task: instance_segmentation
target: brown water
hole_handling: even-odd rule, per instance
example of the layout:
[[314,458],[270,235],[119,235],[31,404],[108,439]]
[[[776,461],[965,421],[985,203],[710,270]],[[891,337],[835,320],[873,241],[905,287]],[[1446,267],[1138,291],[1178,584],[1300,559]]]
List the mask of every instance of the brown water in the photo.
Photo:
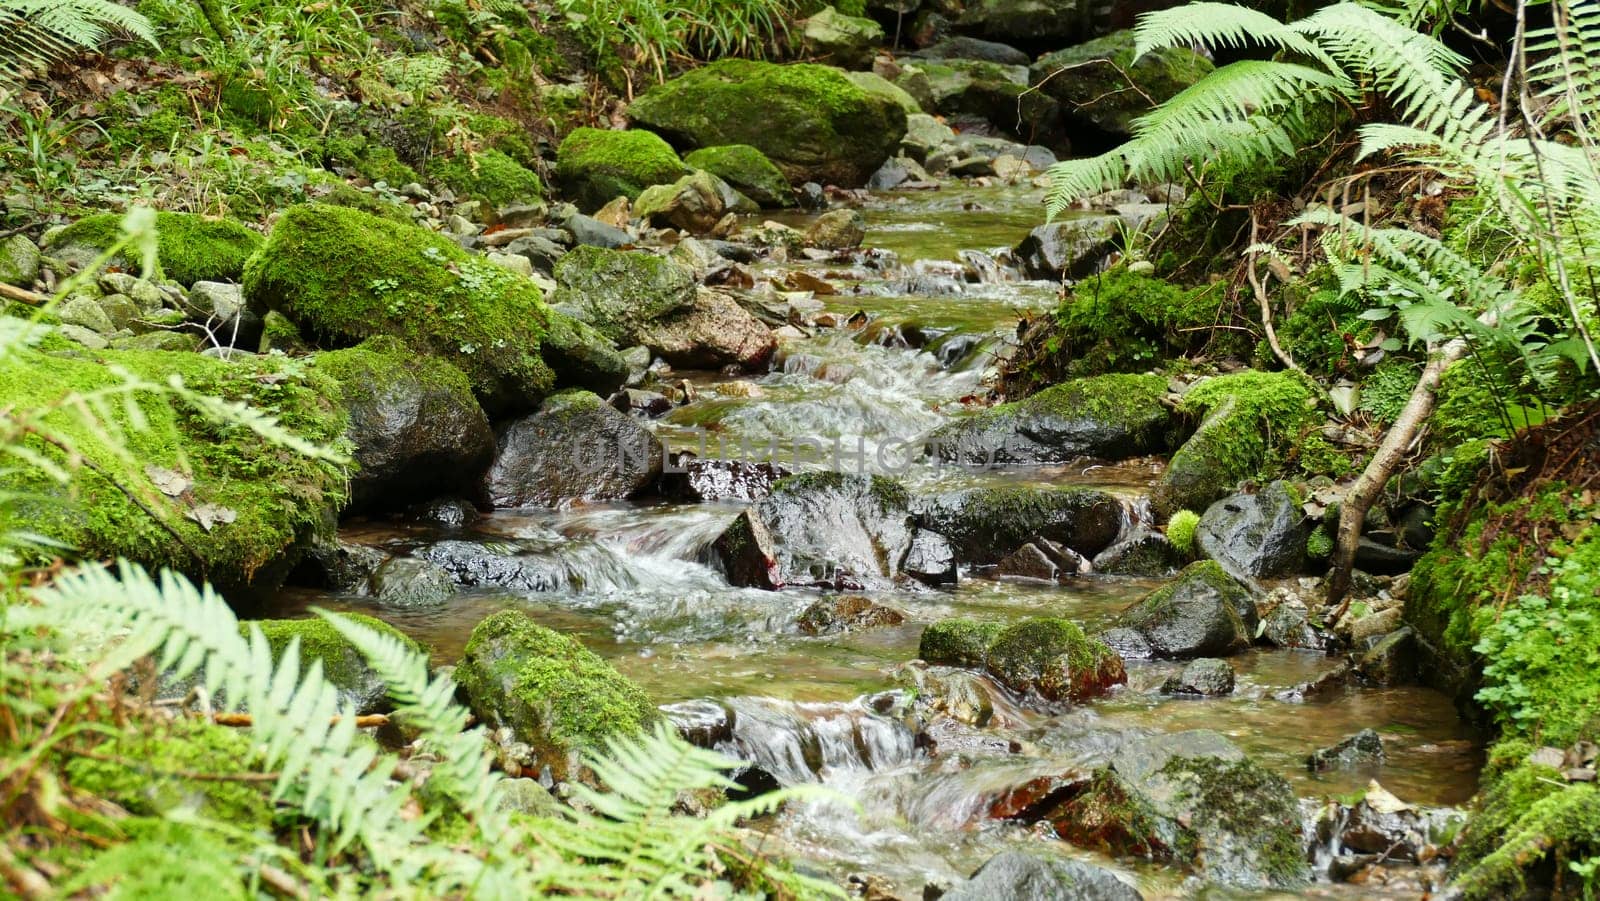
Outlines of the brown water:
[[[820,639],[799,635],[794,620],[820,594],[735,589],[696,558],[739,507],[612,504],[564,511],[498,511],[461,536],[508,542],[566,567],[570,583],[546,593],[467,589],[438,610],[376,610],[367,599],[296,591],[284,595],[278,615],[298,615],[312,606],[373,612],[427,644],[440,664],[456,661],[474,624],[496,610],[517,606],[545,625],[574,635],[642,685],[660,704],[708,697],[737,699],[773,716],[772,743],[793,739],[785,730],[819,730],[822,743],[842,756],[820,774],[803,773],[859,801],[859,810],[824,804],[797,805],[767,826],[776,842],[839,873],[881,874],[914,896],[926,880],[954,880],[1007,845],[1039,841],[1017,826],[970,822],[952,813],[969,807],[988,782],[1013,778],[1017,767],[1065,765],[1047,753],[951,774],[912,749],[909,737],[853,700],[897,685],[891,670],[915,657],[923,625],[953,614],[1000,621],[1035,615],[1069,616],[1092,631],[1159,584],[1153,580],[1091,576],[1057,588],[968,577],[952,590],[882,592],[873,599],[906,613],[906,624]],[[999,278],[950,290],[960,252],[1013,244],[1039,220],[1035,190],[996,188],[884,196],[868,206],[869,243],[895,251],[901,264],[876,271],[822,263],[799,264],[835,282],[839,293],[818,298],[841,317],[863,310],[873,322],[864,330],[826,330],[784,346],[782,368],[754,379],[698,374],[699,399],[651,425],[669,446],[692,449],[703,435],[732,443],[819,438],[867,449],[911,440],[971,408],[962,399],[983,391],[984,352],[950,360],[882,338],[906,323],[994,342],[1012,331],[1021,312],[1049,308],[1057,288]],[[1177,664],[1132,663],[1128,684],[1089,706],[1057,717],[1017,710],[1017,729],[1046,736],[1115,728],[1220,730],[1311,799],[1346,795],[1375,778],[1409,803],[1456,806],[1472,795],[1481,761],[1477,744],[1446,698],[1424,688],[1348,689],[1315,702],[1293,703],[1275,696],[1333,668],[1337,661],[1309,652],[1259,650],[1233,658],[1239,685],[1231,696],[1200,701],[1162,696],[1158,688]],[[918,487],[981,484],[1081,485],[1108,490],[1136,504],[1160,471],[1161,460],[1133,460],[1111,465],[1088,462],[986,474],[918,466],[897,474]],[[1305,755],[1366,727],[1382,734],[1388,759],[1375,768],[1314,775],[1304,768]],[[444,536],[418,527],[348,524],[343,537],[403,553]],[[1133,874],[1151,897],[1181,895],[1193,888],[1172,872],[1143,867]],[[1346,886],[1318,886],[1314,894],[1362,894]],[[1090,856],[1053,842],[1061,853]]]

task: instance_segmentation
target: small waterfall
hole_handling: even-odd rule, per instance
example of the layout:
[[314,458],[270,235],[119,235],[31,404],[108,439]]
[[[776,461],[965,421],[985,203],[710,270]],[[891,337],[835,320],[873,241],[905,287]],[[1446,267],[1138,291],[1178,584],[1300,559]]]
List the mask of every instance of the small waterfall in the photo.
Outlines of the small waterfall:
[[[822,782],[830,783],[835,775],[849,771],[879,771],[902,765],[916,758],[915,734],[908,724],[874,712],[860,699],[848,703],[806,704],[759,697],[738,697],[719,702],[696,701],[666,706],[662,709],[686,737],[751,765],[782,785]],[[717,719],[715,709],[720,707],[721,719]]]

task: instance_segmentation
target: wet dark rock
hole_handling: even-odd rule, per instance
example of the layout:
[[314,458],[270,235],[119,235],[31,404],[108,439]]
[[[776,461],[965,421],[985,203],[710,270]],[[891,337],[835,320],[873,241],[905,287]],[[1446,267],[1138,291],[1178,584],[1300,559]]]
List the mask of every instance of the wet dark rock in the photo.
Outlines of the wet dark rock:
[[394,558],[386,562],[375,571],[371,579],[371,595],[383,605],[396,608],[421,608],[439,606],[455,594],[457,587],[451,574],[435,563],[415,558]]
[[1374,781],[1369,783],[1360,801],[1352,805],[1330,802],[1319,810],[1312,826],[1317,846],[1329,849],[1340,856],[1328,866],[1330,878],[1339,879],[1342,870],[1346,877],[1366,865],[1388,861],[1423,863],[1437,858],[1459,829],[1465,814],[1460,810],[1445,808],[1427,808],[1405,803]]
[[708,699],[696,699],[663,705],[659,709],[685,740],[699,747],[712,749],[717,743],[732,739],[735,714],[731,708],[719,701]]
[[1179,659],[1208,656],[1225,656],[1246,648],[1252,639],[1256,617],[1250,593],[1212,561],[1202,561],[1186,567],[1175,581],[1157,590],[1124,612],[1115,625],[1136,630],[1149,643],[1154,656]]
[[900,566],[901,571],[924,584],[934,586],[954,584],[958,579],[958,563],[955,552],[949,541],[941,534],[924,529],[917,529],[913,534],[912,541]]
[[472,487],[494,455],[494,436],[487,417],[474,398],[468,378],[443,359],[412,353],[393,338],[378,338],[352,349],[324,353],[315,358],[317,368],[336,378],[349,419],[346,434],[353,445],[356,468],[350,479],[350,510],[398,507],[429,496]]
[[1306,538],[1309,532],[1298,493],[1288,482],[1275,481],[1257,493],[1234,495],[1212,504],[1201,517],[1195,536],[1200,552],[1215,561],[1234,578],[1247,582],[1256,578],[1273,578],[1289,575],[1304,568]]
[[1162,686],[1162,693],[1169,694],[1209,696],[1219,696],[1232,693],[1235,685],[1235,672],[1227,661],[1214,658],[1200,658],[1192,661],[1185,666],[1179,675],[1169,678]]
[[673,410],[673,402],[666,396],[657,392],[633,388],[625,388],[611,397],[610,402],[612,407],[624,413],[636,413],[647,418],[656,418]]
[[1110,870],[1065,857],[1010,851],[993,856],[977,870],[968,881],[955,886],[940,896],[944,901],[1141,901],[1143,894],[1122,881]]
[[778,552],[771,534],[758,514],[751,509],[741,512],[713,543],[710,552],[731,585],[775,590],[784,584],[784,575],[778,561]]
[[1159,376],[1115,374],[1075,380],[1046,389],[1021,401],[1005,404],[938,428],[928,439],[929,454],[938,459],[972,465],[1062,463],[1083,456],[1118,460],[1162,451],[1168,447],[1173,413],[1161,402],[1166,392],[1166,380]]
[[702,459],[686,453],[680,453],[673,456],[664,469],[660,482],[660,492],[668,498],[693,503],[711,503],[729,501],[754,502],[766,497],[778,480],[791,474],[787,468],[770,462],[750,462],[739,460]]
[[1381,638],[1360,656],[1356,669],[1360,676],[1369,683],[1381,686],[1390,686],[1416,682],[1419,650],[1415,634],[1411,627],[1407,626]]
[[1126,680],[1126,673],[1120,657],[1098,640],[1088,637],[1076,623],[1060,618],[1029,618],[1008,625],[955,618],[932,624],[925,629],[919,644],[919,657],[930,664],[984,669],[1003,685],[1018,693],[1032,694],[1050,701],[1078,701],[1093,697]]
[[1146,529],[1140,529],[1133,534],[1102,551],[1093,558],[1092,567],[1095,572],[1110,575],[1141,576],[1159,576],[1168,574],[1184,565],[1184,557],[1164,534]]
[[1209,882],[1238,887],[1294,887],[1308,878],[1299,808],[1291,785],[1283,778],[1252,761],[1222,735],[1209,731],[1193,731],[1129,737],[1110,755],[1108,763],[1095,771],[1086,788],[1046,815],[1061,837],[1074,844],[1118,855],[1136,855],[1191,867]]
[[1149,640],[1141,633],[1132,628],[1122,627],[1113,627],[1102,632],[1097,636],[1100,640],[1126,660],[1142,660],[1151,659],[1157,656]]
[[814,182],[808,181],[801,186],[798,192],[798,201],[801,208],[808,211],[814,211],[826,209],[829,204],[826,193],[821,185]]
[[1341,664],[1307,682],[1276,692],[1274,698],[1281,701],[1297,703],[1333,696],[1342,691],[1350,684],[1353,677],[1353,669],[1347,664]]
[[1390,544],[1381,543],[1368,536],[1363,536],[1358,543],[1355,565],[1364,571],[1371,573],[1389,575],[1409,572],[1422,555],[1422,551],[1408,548],[1398,548]]
[[367,593],[372,575],[391,555],[379,549],[335,539],[331,541],[314,543],[307,551],[304,559],[296,571],[294,581],[317,585],[338,592],[363,594]]
[[1006,487],[957,489],[918,499],[918,524],[947,537],[962,563],[997,563],[1003,556],[1024,543],[1040,538],[1058,543],[1088,557],[1113,543],[1121,529],[1124,513],[1122,503],[1110,494],[1093,489],[1061,488]]
[[1311,624],[1307,610],[1299,604],[1286,602],[1276,605],[1263,619],[1261,637],[1264,641],[1276,647],[1315,650],[1324,650],[1327,646],[1327,638],[1322,632]]
[[1025,544],[999,562],[994,572],[994,576],[1053,582],[1067,581],[1071,577],[1091,572],[1090,562],[1070,549],[1045,538]]
[[480,514],[475,504],[463,498],[455,497],[447,497],[435,499],[413,507],[408,512],[408,518],[417,522],[449,529],[458,529],[470,524],[479,518]]
[[879,476],[860,476],[831,472],[794,475],[777,483],[770,494],[759,503],[755,511],[773,537],[783,582],[825,584],[839,587],[885,585],[893,581],[910,548],[913,530],[909,496],[901,484]]
[[547,399],[538,412],[510,424],[499,435],[497,456],[484,480],[484,494],[495,507],[552,506],[569,499],[615,499],[628,497],[651,485],[662,471],[662,449],[658,440],[634,420],[603,403],[595,394],[570,390]]
[[904,622],[905,616],[898,611],[873,603],[870,599],[857,595],[848,595],[821,599],[804,610],[797,621],[797,628],[806,635],[818,636],[835,634],[882,626],[898,625]]
[[963,36],[958,36],[945,39],[909,55],[914,58],[942,60],[947,59],[964,59],[979,60],[1006,65],[1028,66],[1032,60],[1028,54],[1006,44]]
[[1049,280],[1084,277],[1092,272],[1112,249],[1119,232],[1119,220],[1113,216],[1082,216],[1035,227],[1012,252],[1029,278]]
[[1313,771],[1320,771],[1381,763],[1385,756],[1382,740],[1378,733],[1371,729],[1364,729],[1329,747],[1314,751],[1307,757],[1307,767]]
[[911,171],[900,158],[890,158],[868,179],[867,186],[872,191],[885,191],[892,190],[904,184],[912,179]]
[[523,591],[549,591],[565,585],[565,571],[556,561],[546,558],[521,554],[515,545],[458,540],[446,540],[417,549],[413,555],[440,566],[460,585],[471,587],[492,587]]
[[547,275],[552,273],[559,258],[567,252],[567,248],[546,238],[535,235],[528,235],[516,239],[505,246],[504,253],[526,257],[535,269]]
[[570,233],[576,245],[610,249],[620,248],[632,243],[633,237],[626,231],[604,223],[590,216],[579,213],[575,213],[561,223],[562,227]]

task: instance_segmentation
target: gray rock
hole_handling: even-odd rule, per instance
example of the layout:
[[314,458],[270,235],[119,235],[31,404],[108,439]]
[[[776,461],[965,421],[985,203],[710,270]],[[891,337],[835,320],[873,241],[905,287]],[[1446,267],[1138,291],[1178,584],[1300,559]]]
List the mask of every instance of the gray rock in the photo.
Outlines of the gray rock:
[[886,478],[822,472],[800,474],[780,481],[758,505],[755,512],[772,536],[782,582],[833,585],[841,588],[884,587],[893,582],[911,547],[913,534],[910,500],[903,486]]
[[864,220],[860,213],[854,210],[843,209],[829,212],[820,216],[806,229],[803,239],[806,246],[834,250],[852,249],[861,245],[865,237],[865,227]]
[[57,330],[62,336],[79,344],[91,350],[101,350],[110,347],[110,341],[98,332],[81,326],[68,324],[59,326]]
[[1116,216],[1096,215],[1083,215],[1035,227],[1014,249],[1013,254],[1030,278],[1050,280],[1082,277],[1092,272],[1111,250],[1119,233],[1119,221]]
[[738,460],[702,459],[683,453],[675,455],[664,470],[660,485],[661,493],[667,497],[691,503],[713,503],[731,501],[755,502],[767,496],[778,480],[791,474],[787,468],[768,462],[757,463]]
[[97,302],[102,310],[110,320],[115,330],[126,330],[142,333],[153,330],[142,320],[146,314],[131,298],[121,294],[111,294],[99,298]]
[[709,235],[732,205],[728,202],[738,196],[736,192],[710,172],[696,171],[669,185],[654,185],[645,189],[634,203],[634,215],[651,226],[675,228],[694,235]]
[[1186,567],[1175,581],[1157,590],[1123,613],[1114,624],[1138,631],[1149,644],[1154,656],[1181,659],[1210,656],[1227,656],[1250,645],[1256,620],[1253,601],[1248,591],[1212,561],[1202,561]]
[[1143,895],[1109,870],[1066,857],[1054,857],[1011,851],[996,855],[983,864],[968,881],[955,886],[940,896],[944,901],[1141,901]]
[[566,248],[544,237],[536,235],[527,235],[516,239],[505,246],[504,253],[515,254],[526,258],[535,269],[547,275],[553,273],[556,263],[566,252]]
[[956,554],[949,541],[943,535],[924,529],[917,529],[913,535],[912,542],[901,565],[901,570],[918,581],[931,586],[955,584],[958,578],[958,570]]
[[1216,561],[1233,577],[1242,581],[1286,576],[1302,570],[1305,565],[1305,544],[1309,530],[1298,494],[1287,482],[1276,481],[1254,494],[1235,495],[1212,504],[1202,516],[1196,531],[1196,540],[1201,554]]
[[1314,751],[1307,757],[1307,767],[1313,771],[1320,771],[1381,763],[1385,756],[1382,740],[1375,730],[1364,729],[1331,746]]
[[1063,545],[1041,538],[1023,545],[998,563],[994,574],[999,577],[1018,578],[1050,582],[1064,582],[1073,577],[1091,572],[1092,567],[1088,560]]
[[1214,658],[1201,658],[1189,662],[1178,675],[1167,679],[1161,689],[1164,694],[1219,696],[1232,693],[1235,685],[1235,672],[1227,661]]
[[1301,605],[1293,603],[1280,603],[1265,616],[1261,634],[1263,640],[1276,647],[1315,650],[1324,650],[1328,644],[1324,635],[1310,623],[1307,610]]
[[711,554],[731,585],[772,590],[782,587],[785,577],[778,560],[778,554],[773,537],[758,514],[751,510],[746,510],[737,515],[712,544]]
[[983,487],[945,491],[917,500],[918,525],[947,537],[961,562],[978,564],[997,563],[1005,554],[1027,542],[1041,539],[1056,542],[1086,557],[1111,545],[1120,531],[1123,515],[1122,503],[1108,493],[1090,489],[1017,486],[998,488]]
[[599,221],[587,215],[575,213],[562,222],[562,227],[570,233],[575,244],[583,246],[591,246],[611,249],[619,248],[632,243],[633,237],[627,232]]
[[804,21],[800,36],[806,56],[819,62],[847,69],[857,69],[869,66],[876,49],[884,40],[884,29],[871,19],[845,15],[830,5],[825,7]]
[[446,497],[432,500],[413,508],[409,515],[413,520],[431,525],[448,529],[459,529],[477,520],[480,515],[475,505],[466,499],[455,497]]
[[1022,51],[1005,44],[964,36],[958,36],[945,39],[909,55],[913,58],[932,59],[936,60],[955,59],[979,60],[1013,66],[1028,66],[1033,59]]
[[63,324],[81,327],[105,336],[110,336],[118,329],[96,300],[82,296],[72,296],[59,305],[55,312]]
[[970,465],[1032,464],[1066,462],[1085,456],[1107,459],[1121,459],[1164,451],[1169,445],[1173,413],[1161,402],[1166,392],[1165,380],[1158,376],[1115,374],[1075,380],[1050,387],[1019,402],[1004,404],[941,427],[932,433],[927,443],[929,453],[938,459]]
[[1374,685],[1387,686],[1413,683],[1417,679],[1419,648],[1413,628],[1407,626],[1381,638],[1359,658],[1356,669],[1361,677]]
[[441,567],[431,562],[414,558],[393,558],[380,565],[372,575],[371,588],[373,597],[384,605],[399,608],[423,608],[441,605],[456,592],[457,587],[451,575]]
[[1108,575],[1146,576],[1159,576],[1169,574],[1183,565],[1184,557],[1162,533],[1142,528],[1093,557],[1092,566],[1095,572]]
[[614,395],[610,400],[611,406],[625,413],[636,413],[647,418],[654,418],[663,415],[673,409],[672,401],[664,395],[656,392],[632,388],[626,388]]
[[42,266],[42,258],[39,248],[25,235],[17,234],[0,241],[0,283],[25,288],[31,287],[39,278]]
[[337,592],[364,595],[369,591],[371,577],[391,556],[378,548],[337,540],[313,544],[308,550],[297,574],[297,578]]
[[635,421],[605,404],[596,394],[580,391],[567,391],[547,399],[536,413],[509,424],[497,440],[497,455],[484,480],[484,495],[496,506],[552,506],[570,499],[621,499],[648,488],[662,472],[662,449],[659,441]]

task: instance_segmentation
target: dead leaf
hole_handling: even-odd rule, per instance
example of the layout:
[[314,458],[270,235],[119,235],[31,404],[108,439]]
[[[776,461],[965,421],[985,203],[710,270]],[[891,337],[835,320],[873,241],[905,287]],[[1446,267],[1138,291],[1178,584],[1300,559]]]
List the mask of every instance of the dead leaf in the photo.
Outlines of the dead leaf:
[[192,481],[181,473],[161,467],[146,464],[144,468],[145,473],[158,490],[168,497],[179,497],[189,490],[192,485]]
[[202,504],[189,511],[187,517],[198,523],[204,531],[209,532],[218,524],[231,524],[237,519],[237,512],[230,508],[215,504]]

